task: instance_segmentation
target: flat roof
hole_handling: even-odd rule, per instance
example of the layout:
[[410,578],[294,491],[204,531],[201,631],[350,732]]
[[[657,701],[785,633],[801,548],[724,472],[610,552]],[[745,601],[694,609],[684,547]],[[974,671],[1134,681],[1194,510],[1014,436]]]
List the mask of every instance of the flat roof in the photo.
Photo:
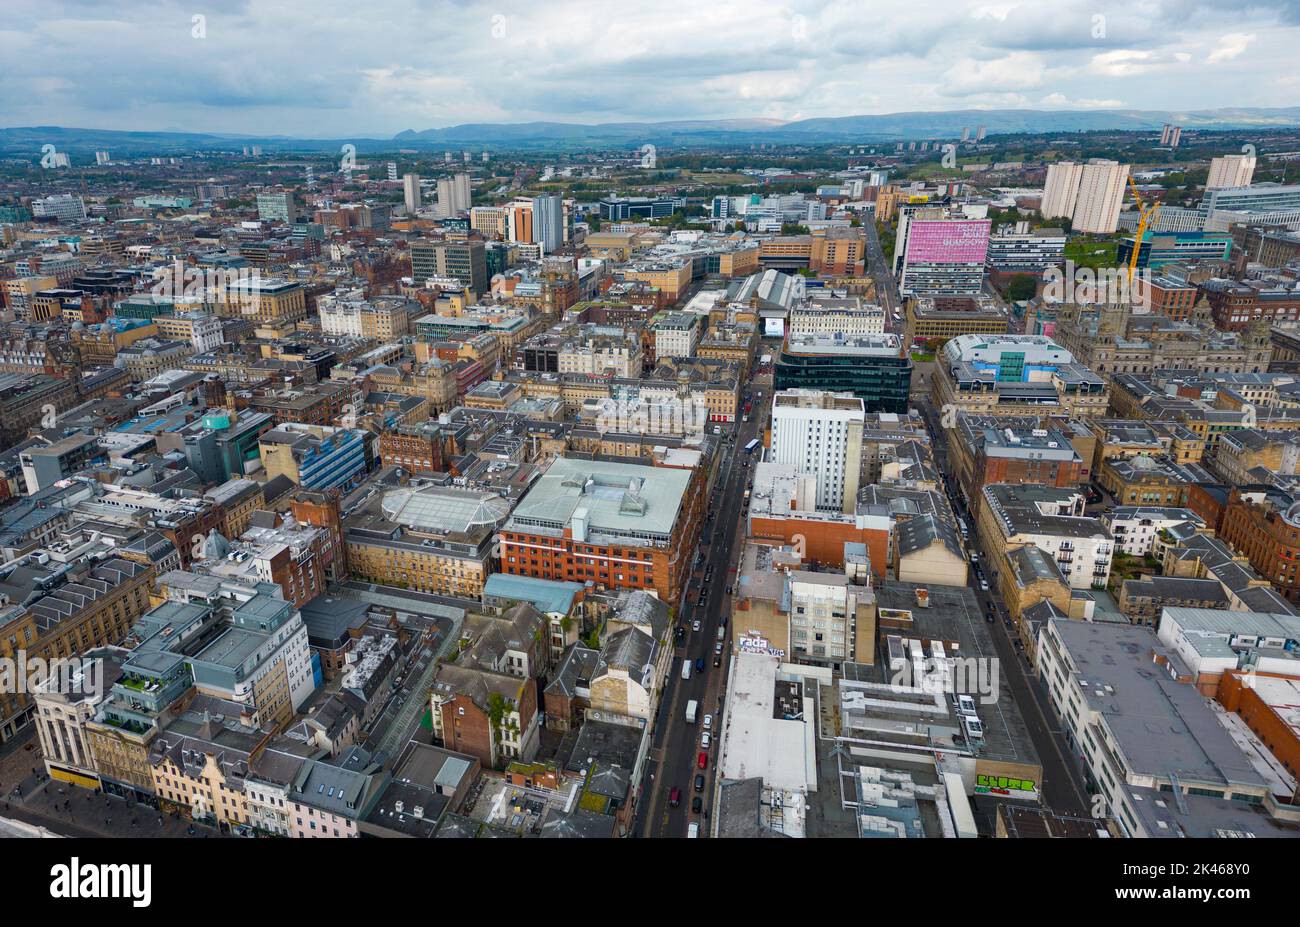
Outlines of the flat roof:
[[1053,618],[1049,626],[1063,644],[1089,709],[1101,716],[1134,775],[1164,777],[1173,774],[1186,781],[1206,782],[1262,788],[1267,785],[1216,717],[1207,700],[1194,686],[1176,681],[1152,660],[1152,651],[1165,651],[1154,633],[1146,627]]
[[619,463],[607,461],[558,457],[519,502],[507,523],[513,530],[558,531],[571,524],[575,518],[585,519],[589,533],[603,533],[621,537],[667,539],[673,530],[692,475],[689,470]]

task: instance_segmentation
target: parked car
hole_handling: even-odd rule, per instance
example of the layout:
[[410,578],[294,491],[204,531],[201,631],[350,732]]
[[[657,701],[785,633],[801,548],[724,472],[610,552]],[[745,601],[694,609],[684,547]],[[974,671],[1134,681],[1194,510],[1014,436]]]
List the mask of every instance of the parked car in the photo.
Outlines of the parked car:
[[711,730],[712,720],[712,714],[705,714],[703,720],[702,725],[705,730]]
[[702,774],[697,774],[694,781],[694,790],[697,792],[703,792],[705,788],[705,776]]
[[691,808],[692,813],[696,814],[700,814],[703,808],[702,801],[702,797],[697,795],[693,797]]
[[706,752],[701,751],[697,757],[697,769],[703,770],[707,768],[708,756]]
[[700,744],[702,749],[706,750],[709,749],[711,742],[711,734],[707,731],[702,734]]

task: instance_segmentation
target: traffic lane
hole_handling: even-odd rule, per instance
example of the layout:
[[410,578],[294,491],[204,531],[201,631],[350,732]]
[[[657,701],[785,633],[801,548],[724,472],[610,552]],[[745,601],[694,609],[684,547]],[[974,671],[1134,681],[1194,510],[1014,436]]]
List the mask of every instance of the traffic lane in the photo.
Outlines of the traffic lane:
[[[699,606],[699,594],[692,601],[687,621],[701,620],[701,631],[690,631],[682,655],[691,659],[705,659],[705,670],[702,675],[693,670],[688,686],[675,697],[674,716],[667,718],[670,730],[660,763],[661,772],[654,789],[664,799],[674,786],[682,789],[685,797],[687,785],[693,790],[694,776],[699,773],[697,762],[703,714],[715,715],[725,672],[711,672],[712,655],[715,648],[732,556],[742,521],[743,500],[741,486],[748,481],[749,468],[736,464],[737,458],[749,459],[740,449],[760,427],[762,405],[748,423],[742,422],[736,432],[736,440],[730,449],[725,480],[706,565],[714,570],[709,582],[701,585],[705,605]],[[681,808],[689,806],[689,796],[678,809],[671,809],[656,822],[664,835],[684,834],[686,823],[695,816]],[[685,704],[693,697],[700,702],[699,721],[694,727],[685,722]],[[718,569],[725,570],[724,581],[717,582]],[[674,773],[682,774],[684,782],[673,781]],[[711,778],[711,770],[706,772],[706,787]]]
[[[718,583],[710,572],[728,568],[741,522],[740,512],[743,501],[740,485],[748,480],[749,469],[736,461],[743,456],[741,448],[759,428],[765,406],[761,402],[750,422],[738,422],[732,429],[733,441],[725,449],[726,456],[714,497],[717,501],[711,530],[701,540],[701,547],[707,546],[701,570],[693,570],[684,597],[681,613],[683,626],[689,629],[682,645],[674,647],[674,671],[661,705],[655,744],[663,747],[655,780],[646,779],[648,828],[653,831],[672,827],[680,816],[669,811],[660,816],[660,805],[666,805],[669,790],[682,784],[672,782],[673,772],[685,766],[687,756],[692,764],[698,756],[694,748],[698,738],[684,719],[685,705],[693,697],[704,694],[700,714],[708,713],[709,697],[716,698],[720,674],[709,672],[726,582]],[[685,658],[706,660],[705,673],[701,675],[692,670],[692,680],[681,680],[681,660]],[[693,631],[693,622],[698,619],[702,623],[700,632]],[[680,734],[683,726],[690,732],[690,737]],[[706,574],[711,578],[706,584],[702,579]],[[699,604],[702,593],[704,604]]]
[[1056,811],[1068,814],[1085,815],[1090,812],[1085,790],[1064,754],[1063,741],[1055,725],[1055,716],[1049,707],[1042,705],[1036,695],[1036,683],[1022,650],[1016,647],[1011,630],[1006,627],[1005,612],[992,596],[977,590],[986,607],[994,605],[997,629],[991,635],[1001,663],[1001,669],[1026,725],[1043,769],[1042,783],[1044,804]]
[[[692,818],[687,788],[693,788],[693,769],[697,754],[694,749],[697,742],[696,726],[685,723],[685,705],[693,698],[701,703],[700,716],[707,713],[715,685],[710,682],[711,647],[707,642],[715,639],[719,612],[710,606],[717,595],[713,587],[726,584],[706,583],[693,573],[681,619],[689,630],[696,619],[701,621],[701,631],[688,630],[683,645],[675,648],[674,675],[662,703],[668,706],[660,720],[662,734],[655,739],[663,743],[654,780],[648,779],[643,788],[649,793],[644,830],[655,836],[684,836],[687,822]],[[743,437],[749,430],[742,426],[737,432],[737,440],[728,450],[719,500],[704,566],[724,570],[732,548],[737,518],[738,493],[735,485],[745,470],[734,465]],[[690,680],[681,679],[681,660],[705,658],[705,673],[697,673],[693,667]],[[672,787],[683,789],[684,802],[674,809],[668,801]],[[701,584],[696,595],[689,595],[697,582]],[[699,593],[704,593],[704,606],[698,605]]]
[[[990,592],[982,591],[972,569],[971,587],[987,613],[988,606],[993,606],[999,628],[992,635],[1013,695],[1029,730],[1044,771],[1043,784],[1044,803],[1056,810],[1067,813],[1086,814],[1089,807],[1081,780],[1075,768],[1065,755],[1067,748],[1050,705],[1045,704],[1036,680],[1022,650],[1015,648],[1014,631],[1006,626],[1006,609]],[[927,399],[917,403],[930,427],[935,447],[936,461],[942,473],[947,471],[946,463],[948,440],[947,431],[936,426],[932,403]],[[954,510],[969,518],[966,501],[950,483],[945,490]],[[980,549],[977,534],[967,544],[977,550],[985,563],[990,562],[986,551]]]
[[993,608],[998,628],[992,635],[1013,695],[1029,730],[1043,768],[1043,795],[1045,804],[1059,812],[1083,815],[1090,813],[1087,791],[1077,767],[1066,755],[1069,751],[1056,715],[1047,701],[1039,679],[1035,676],[1016,635],[1004,606],[991,593],[976,589],[976,595]]

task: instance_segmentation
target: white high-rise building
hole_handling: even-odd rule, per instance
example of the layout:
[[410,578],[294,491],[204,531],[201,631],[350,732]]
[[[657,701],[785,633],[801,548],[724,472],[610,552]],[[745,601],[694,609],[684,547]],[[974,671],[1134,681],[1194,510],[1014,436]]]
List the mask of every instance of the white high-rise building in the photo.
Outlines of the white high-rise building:
[[1043,218],[1072,218],[1078,194],[1082,165],[1076,162],[1065,161],[1049,164],[1040,211]]
[[1072,223],[1072,231],[1099,234],[1110,234],[1116,231],[1121,207],[1124,198],[1130,166],[1109,160],[1093,159],[1083,165]]
[[403,179],[405,208],[407,213],[414,215],[420,207],[421,203],[420,178],[415,174],[406,174]]
[[865,419],[864,401],[850,393],[837,393],[805,389],[791,389],[774,394],[771,424],[771,445],[769,458],[772,462],[795,466],[801,476],[816,476],[817,485],[816,508],[825,511],[853,512],[856,505],[862,457],[862,436]]
[[544,253],[549,253],[560,247],[564,240],[564,227],[563,206],[561,198],[555,195],[533,197],[533,221],[534,241],[541,245]]
[[398,166],[396,162],[387,162],[387,175],[389,182],[396,182],[398,179]]
[[1251,184],[1256,163],[1255,155],[1238,154],[1212,158],[1206,185],[1207,190],[1222,188],[1247,187]]
[[460,173],[448,178],[439,178],[437,186],[437,211],[439,216],[444,218],[455,216],[470,209],[472,198],[469,174]]

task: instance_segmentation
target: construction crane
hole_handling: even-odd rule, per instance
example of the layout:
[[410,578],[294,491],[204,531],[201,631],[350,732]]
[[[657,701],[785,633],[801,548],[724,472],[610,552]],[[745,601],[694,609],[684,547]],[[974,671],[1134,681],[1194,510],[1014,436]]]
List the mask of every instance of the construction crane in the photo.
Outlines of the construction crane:
[[1127,277],[1129,286],[1131,290],[1145,231],[1150,226],[1153,231],[1162,205],[1158,200],[1149,206],[1142,198],[1132,176],[1128,176],[1128,182],[1135,202],[1139,211],[1139,219],[1134,240],[1134,244],[1130,258]]

